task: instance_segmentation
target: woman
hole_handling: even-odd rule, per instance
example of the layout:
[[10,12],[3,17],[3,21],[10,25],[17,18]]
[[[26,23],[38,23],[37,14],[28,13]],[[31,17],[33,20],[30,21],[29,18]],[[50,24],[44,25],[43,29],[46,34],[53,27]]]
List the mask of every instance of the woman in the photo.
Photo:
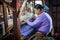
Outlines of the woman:
[[43,6],[39,4],[38,4],[36,5],[35,6],[35,14],[37,14],[37,15],[36,19],[32,22],[31,23],[28,19],[23,21],[27,22],[26,23],[34,28],[38,31],[37,33],[36,40],[38,38],[39,39],[40,38],[41,40],[41,36],[45,36],[48,35],[49,32],[51,32],[52,26],[52,20],[49,14],[43,11]]

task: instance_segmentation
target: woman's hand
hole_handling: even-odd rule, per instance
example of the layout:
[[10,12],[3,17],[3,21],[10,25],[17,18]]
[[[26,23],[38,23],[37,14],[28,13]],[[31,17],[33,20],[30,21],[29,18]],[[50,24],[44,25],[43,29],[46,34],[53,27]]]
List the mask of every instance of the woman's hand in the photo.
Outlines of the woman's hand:
[[29,21],[29,19],[24,19],[26,20],[22,20],[25,22]]
[[36,19],[35,13],[32,17],[34,19]]

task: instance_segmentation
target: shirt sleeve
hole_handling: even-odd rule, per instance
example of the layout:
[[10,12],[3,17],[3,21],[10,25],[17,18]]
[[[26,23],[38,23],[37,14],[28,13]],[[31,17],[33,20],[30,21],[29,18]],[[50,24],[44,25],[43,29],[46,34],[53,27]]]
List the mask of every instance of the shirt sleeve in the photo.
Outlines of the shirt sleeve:
[[37,17],[33,22],[27,21],[27,24],[33,27],[35,27],[39,24],[41,24],[42,20],[41,21],[42,18],[41,17]]

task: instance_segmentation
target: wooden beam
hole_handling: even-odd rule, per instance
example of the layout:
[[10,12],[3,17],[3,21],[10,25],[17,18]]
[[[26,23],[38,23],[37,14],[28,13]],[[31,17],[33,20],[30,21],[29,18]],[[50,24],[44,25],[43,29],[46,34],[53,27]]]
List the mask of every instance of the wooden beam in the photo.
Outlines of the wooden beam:
[[5,5],[6,5],[13,10],[15,10],[14,6],[12,5],[14,4],[11,4],[3,0],[0,0],[2,3],[2,4],[5,3]]
[[7,14],[7,8],[4,2],[3,5],[3,11],[4,23],[6,29],[8,27],[8,23]]
[[42,0],[43,7],[45,4],[45,0]]
[[20,11],[18,15],[18,17],[19,19],[22,14],[22,10],[23,11],[25,6],[27,2],[27,0],[24,0],[24,1],[21,8],[20,7]]
[[14,40],[20,40],[20,21],[18,17],[17,19],[18,9],[20,4],[19,1],[21,0],[13,0],[13,4],[15,8],[15,9],[13,13],[13,31],[14,29],[13,33],[14,37]]

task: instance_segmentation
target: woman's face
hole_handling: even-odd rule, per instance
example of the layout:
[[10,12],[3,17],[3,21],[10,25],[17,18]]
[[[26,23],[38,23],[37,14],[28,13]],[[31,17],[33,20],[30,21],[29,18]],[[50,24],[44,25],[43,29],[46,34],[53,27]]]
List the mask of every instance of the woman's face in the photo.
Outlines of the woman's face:
[[39,15],[40,13],[40,9],[36,9],[35,7],[34,12],[35,10],[35,14]]

